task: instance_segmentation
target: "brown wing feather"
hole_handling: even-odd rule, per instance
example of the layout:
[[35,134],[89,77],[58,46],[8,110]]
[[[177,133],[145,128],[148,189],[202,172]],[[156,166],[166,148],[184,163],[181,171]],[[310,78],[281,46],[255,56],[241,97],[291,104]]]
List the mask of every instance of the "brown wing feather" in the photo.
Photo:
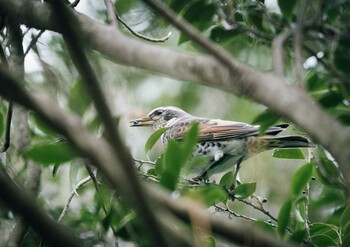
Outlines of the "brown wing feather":
[[257,134],[259,126],[255,126],[244,123],[238,122],[218,120],[211,119],[200,123],[199,128],[199,137],[200,141],[214,141],[226,139],[237,138],[241,138]]
[[[199,141],[216,141],[229,139],[236,138],[243,138],[251,136],[255,136],[259,134],[259,125],[251,125],[246,123],[240,122],[228,121],[217,119],[198,118],[191,116],[190,117],[186,116],[177,120],[177,121],[172,124],[169,130],[169,137],[179,140],[183,139],[184,134],[186,133],[191,126],[192,123],[199,123]],[[281,124],[276,126],[271,127],[264,133],[267,135],[276,135],[288,127],[288,124]]]
[[233,138],[241,138],[253,135],[257,135],[259,126],[250,125],[245,123],[212,119],[194,118],[189,119],[180,119],[171,125],[171,127],[169,130],[169,137],[174,139],[181,140],[185,134],[191,126],[191,123],[195,122],[199,123],[199,141],[215,141]]

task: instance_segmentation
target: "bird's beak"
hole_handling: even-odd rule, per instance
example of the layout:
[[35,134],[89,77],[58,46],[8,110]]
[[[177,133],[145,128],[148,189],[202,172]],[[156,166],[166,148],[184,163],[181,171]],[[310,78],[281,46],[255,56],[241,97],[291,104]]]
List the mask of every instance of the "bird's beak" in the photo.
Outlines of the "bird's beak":
[[148,126],[152,126],[153,124],[153,120],[148,117],[143,117],[145,118],[140,118],[132,120],[128,123],[130,123],[130,127]]

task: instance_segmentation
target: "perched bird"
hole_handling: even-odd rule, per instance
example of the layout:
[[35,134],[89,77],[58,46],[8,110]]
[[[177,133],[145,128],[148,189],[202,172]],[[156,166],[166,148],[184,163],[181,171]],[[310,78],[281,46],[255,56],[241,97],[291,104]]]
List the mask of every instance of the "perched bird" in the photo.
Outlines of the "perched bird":
[[271,127],[266,130],[264,135],[259,135],[259,126],[240,122],[220,120],[193,116],[181,109],[173,106],[155,108],[145,117],[130,121],[130,126],[134,127],[139,126],[153,126],[154,131],[164,127],[169,127],[162,136],[162,141],[165,147],[170,138],[181,141],[193,123],[198,123],[199,131],[198,136],[199,140],[194,149],[192,156],[204,158],[205,162],[195,167],[187,177],[208,179],[211,175],[227,170],[236,165],[236,171],[242,161],[258,153],[275,148],[306,148],[314,146],[306,138],[299,136],[275,136],[279,133],[287,128],[289,124],[282,124]]

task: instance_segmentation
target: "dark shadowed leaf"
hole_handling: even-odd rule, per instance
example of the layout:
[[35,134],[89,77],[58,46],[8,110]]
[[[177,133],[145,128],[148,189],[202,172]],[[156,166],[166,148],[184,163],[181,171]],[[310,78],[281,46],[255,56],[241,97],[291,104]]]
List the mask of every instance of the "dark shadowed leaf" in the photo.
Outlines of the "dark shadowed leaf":
[[321,79],[317,73],[309,71],[306,75],[306,82],[307,90],[310,92],[314,92],[318,90],[326,89],[327,84]]
[[145,151],[146,153],[152,149],[155,144],[164,132],[168,130],[168,127],[163,127],[165,128],[161,128],[154,132],[152,134],[148,139],[145,145]]
[[290,220],[290,216],[292,207],[292,203],[291,199],[288,199],[283,205],[278,215],[278,225],[277,229],[279,234],[282,236],[284,236],[288,225]]
[[234,173],[231,171],[227,172],[224,176],[223,175],[219,183],[219,185],[225,188],[226,189],[230,189],[234,183],[235,182]]
[[239,30],[235,29],[231,30],[227,30],[223,27],[222,26],[218,26],[212,29],[211,28],[210,39],[211,39],[216,42],[224,45],[228,43],[235,37],[241,33]]
[[310,178],[312,174],[313,167],[311,163],[308,163],[299,168],[293,176],[291,185],[291,189],[292,195],[296,196],[300,194],[305,187]]
[[60,164],[71,160],[78,155],[73,151],[71,146],[66,142],[62,141],[59,141],[61,142],[57,142],[48,144],[38,144],[30,147],[26,150],[23,152],[24,157],[31,159],[36,162],[40,164],[45,166],[53,164]]
[[327,108],[331,108],[336,106],[342,102],[343,98],[340,93],[333,91],[332,91],[325,93],[318,101],[323,107]]
[[234,196],[237,198],[242,199],[246,198],[250,196],[255,192],[256,188],[256,183],[254,182],[252,183],[244,183],[237,186],[234,191]]
[[45,121],[40,118],[37,114],[33,113],[34,114],[30,114],[31,119],[34,123],[36,128],[45,134],[49,136],[52,136],[57,135],[57,132],[56,132],[50,127],[49,126]]
[[303,153],[300,149],[296,148],[292,148],[294,149],[275,149],[272,155],[272,156],[276,158],[289,159],[305,159],[305,157]]
[[289,18],[291,15],[295,6],[297,1],[295,0],[278,0],[278,4],[283,15],[287,18]]
[[327,155],[324,149],[318,146],[317,151],[317,152],[315,156],[314,162],[316,162],[316,170],[322,182],[323,183],[329,186],[333,186],[344,190],[346,188],[345,185],[344,178],[338,166],[335,162],[335,161],[330,159]]
[[[186,6],[186,10],[184,12],[183,17],[190,23],[199,30],[202,31],[206,30],[208,28],[212,25],[212,21],[213,17],[216,12],[216,5],[213,3],[209,3],[206,1],[194,1],[193,3],[188,6]],[[179,40],[179,44],[180,44],[189,40],[188,39],[185,35],[181,34]]]

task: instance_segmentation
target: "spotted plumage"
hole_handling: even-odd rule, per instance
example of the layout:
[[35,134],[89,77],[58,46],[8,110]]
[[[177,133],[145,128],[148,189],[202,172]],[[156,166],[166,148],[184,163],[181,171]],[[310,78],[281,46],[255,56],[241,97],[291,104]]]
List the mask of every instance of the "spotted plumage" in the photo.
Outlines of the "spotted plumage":
[[185,134],[191,126],[192,123],[198,123],[199,131],[199,140],[194,149],[193,154],[193,158],[202,158],[202,164],[197,166],[190,172],[189,177],[208,177],[213,174],[227,170],[235,164],[239,164],[243,160],[263,151],[275,148],[288,148],[311,147],[313,146],[306,138],[299,136],[275,136],[288,127],[288,124],[282,124],[271,127],[265,131],[265,135],[259,136],[259,125],[250,125],[246,123],[216,119],[205,118],[193,116],[179,108],[171,106],[157,108],[151,111],[146,117],[130,121],[130,126],[152,126],[155,130],[165,127],[169,128],[162,136],[162,141],[166,148],[169,139],[182,140]]

